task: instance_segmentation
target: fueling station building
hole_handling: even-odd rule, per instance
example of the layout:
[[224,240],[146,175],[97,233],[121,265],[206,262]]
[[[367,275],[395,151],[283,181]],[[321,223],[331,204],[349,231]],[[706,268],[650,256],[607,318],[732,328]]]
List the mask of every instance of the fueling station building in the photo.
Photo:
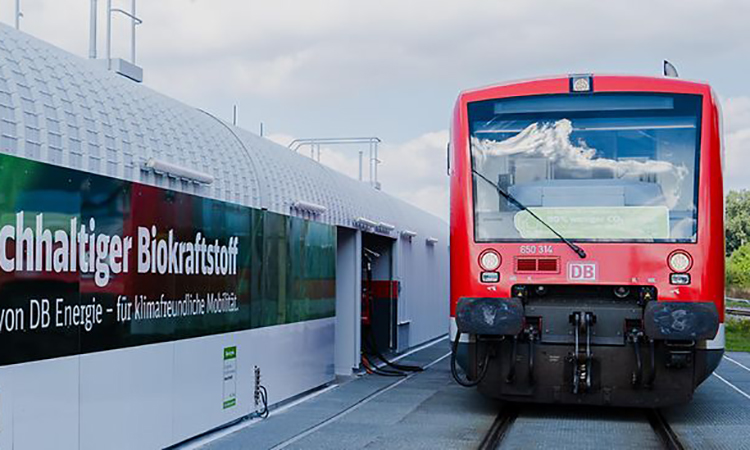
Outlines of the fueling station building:
[[[270,405],[284,402],[360,370],[363,311],[372,325],[373,339],[383,351],[404,351],[448,332],[448,226],[440,219],[286,148],[145,87],[101,62],[80,58],[4,25],[0,25],[0,447],[17,449],[161,448],[177,444],[255,413],[265,388]],[[363,286],[371,299],[362,311]]]

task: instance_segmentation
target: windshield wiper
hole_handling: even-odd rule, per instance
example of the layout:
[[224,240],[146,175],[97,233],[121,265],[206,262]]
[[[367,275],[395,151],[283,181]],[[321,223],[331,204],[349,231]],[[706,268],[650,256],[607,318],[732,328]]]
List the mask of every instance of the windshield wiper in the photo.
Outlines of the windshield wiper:
[[479,177],[495,188],[500,195],[520,209],[521,211],[525,211],[542,224],[560,239],[564,243],[569,247],[582,259],[586,258],[586,252],[580,247],[566,238],[558,232],[551,226],[538,216],[526,206],[509,193],[504,190],[497,184],[492,181],[476,170],[472,168],[472,172]]

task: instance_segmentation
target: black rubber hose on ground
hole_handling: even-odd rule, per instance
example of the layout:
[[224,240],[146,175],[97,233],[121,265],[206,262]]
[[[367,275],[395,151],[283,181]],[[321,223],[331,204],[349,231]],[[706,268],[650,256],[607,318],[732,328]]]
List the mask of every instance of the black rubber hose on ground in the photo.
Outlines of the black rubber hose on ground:
[[403,372],[391,371],[379,368],[370,363],[363,354],[362,363],[368,372],[369,373],[381,376],[398,377],[403,377],[407,375],[407,374]]
[[422,367],[409,365],[404,365],[398,364],[388,360],[379,350],[375,342],[373,334],[370,328],[367,334],[367,343],[370,351],[376,358],[380,360],[388,366],[394,369],[402,371],[415,372],[420,372],[424,370]]
[[450,363],[451,373],[455,381],[460,385],[466,387],[475,387],[483,380],[486,375],[489,363],[489,351],[486,351],[484,360],[480,367],[480,372],[475,380],[462,379],[458,373],[457,364],[456,360],[459,340],[462,333],[458,332],[453,342]]
[[373,356],[378,357],[375,355],[380,353],[374,343],[374,337],[372,333],[372,329],[369,327],[365,327],[362,344],[363,348],[363,352],[362,354],[363,360],[369,364],[371,372],[378,375],[397,376],[404,376],[408,375],[404,371],[389,367],[388,367],[387,363],[385,367],[378,367],[375,363],[375,361],[371,361]]

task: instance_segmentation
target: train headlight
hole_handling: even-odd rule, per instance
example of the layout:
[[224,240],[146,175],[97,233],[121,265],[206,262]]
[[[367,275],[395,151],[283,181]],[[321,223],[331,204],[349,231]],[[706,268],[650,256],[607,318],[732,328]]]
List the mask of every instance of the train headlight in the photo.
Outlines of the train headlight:
[[669,255],[668,264],[671,270],[678,273],[685,273],[691,268],[693,263],[692,259],[688,253],[683,251],[678,250]]
[[492,250],[487,250],[481,254],[479,260],[480,266],[486,271],[494,271],[498,269],[501,263],[501,257],[496,251]]

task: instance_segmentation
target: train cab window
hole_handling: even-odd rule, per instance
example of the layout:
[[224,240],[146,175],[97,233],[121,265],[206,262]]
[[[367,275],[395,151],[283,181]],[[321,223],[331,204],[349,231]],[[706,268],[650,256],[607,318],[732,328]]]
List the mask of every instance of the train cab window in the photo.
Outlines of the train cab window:
[[477,241],[513,241],[555,239],[553,234],[530,215],[504,199],[488,179],[524,204],[568,238],[585,241],[636,242],[695,242],[697,231],[697,195],[701,96],[694,95],[640,94],[572,94],[519,97],[470,103],[468,107],[472,165],[483,177],[474,176],[474,198],[475,234]]

